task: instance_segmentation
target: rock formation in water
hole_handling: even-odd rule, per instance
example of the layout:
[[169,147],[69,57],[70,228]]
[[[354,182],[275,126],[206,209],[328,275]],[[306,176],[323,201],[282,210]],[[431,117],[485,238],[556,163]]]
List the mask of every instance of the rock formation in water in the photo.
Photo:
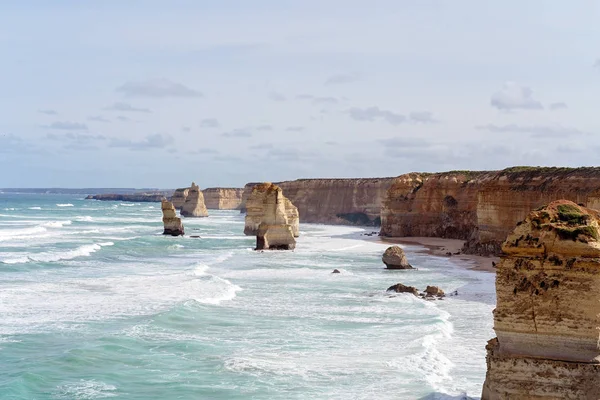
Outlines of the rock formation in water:
[[203,192],[205,204],[208,209],[233,210],[239,209],[241,205],[243,189],[237,188],[207,188],[202,191]]
[[184,228],[182,223],[181,218],[177,217],[176,210],[172,203],[165,199],[163,199],[161,205],[163,217],[164,230],[163,234],[175,236],[184,235]]
[[462,252],[486,255],[499,254],[501,244],[517,222],[523,219],[532,210],[552,201],[564,198],[594,208],[600,207],[600,168],[560,168],[514,167],[499,171],[458,171],[431,174],[423,173],[412,173],[403,175],[393,180],[383,204],[381,214],[382,225],[380,235],[389,237],[422,236],[461,239],[467,242]]
[[559,200],[530,213],[507,238],[502,247],[504,255],[497,268],[496,282],[497,304],[494,314],[494,328],[498,337],[489,341],[487,347],[487,373],[481,400],[600,399],[600,353],[599,340],[600,318],[600,216],[598,212],[565,200]]
[[189,192],[189,188],[179,188],[174,191],[174,192],[172,196],[171,201],[176,209],[181,210],[187,198]]
[[244,234],[249,235],[257,236],[257,250],[264,249],[273,249],[277,248],[292,249],[295,247],[295,239],[299,234],[299,223],[298,212],[294,205],[284,196],[281,188],[269,182],[255,185],[246,203],[247,213],[246,212]]
[[419,292],[417,288],[410,286],[403,285],[402,283],[397,283],[397,284],[390,286],[386,291],[390,292],[403,293],[410,293],[418,297],[419,293]]
[[[275,183],[282,189],[286,196],[298,209],[304,222],[334,224],[368,225],[375,226],[380,225],[380,213],[381,205],[386,193],[394,178],[367,178],[365,179],[302,179]],[[255,185],[251,183],[245,186],[243,195],[241,212],[245,212],[246,201]]]
[[208,215],[207,209],[204,202],[204,198],[202,193],[199,188],[200,187],[193,182],[188,192],[188,194],[180,212],[182,216],[189,217],[207,217]]
[[398,246],[392,246],[385,250],[383,255],[382,260],[388,269],[414,269],[409,263],[403,250]]

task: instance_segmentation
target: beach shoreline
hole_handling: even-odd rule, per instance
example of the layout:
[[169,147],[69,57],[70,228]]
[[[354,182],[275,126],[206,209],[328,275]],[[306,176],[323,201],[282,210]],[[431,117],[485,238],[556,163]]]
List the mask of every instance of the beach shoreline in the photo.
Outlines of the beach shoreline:
[[489,256],[483,256],[467,254],[462,254],[461,250],[464,244],[464,240],[454,239],[450,239],[430,237],[378,237],[378,240],[385,243],[395,244],[416,245],[424,247],[422,251],[432,255],[448,258],[461,266],[465,266],[465,263],[459,261],[467,261],[471,263],[467,268],[474,270],[492,273],[496,272],[494,265],[499,262],[499,257]]

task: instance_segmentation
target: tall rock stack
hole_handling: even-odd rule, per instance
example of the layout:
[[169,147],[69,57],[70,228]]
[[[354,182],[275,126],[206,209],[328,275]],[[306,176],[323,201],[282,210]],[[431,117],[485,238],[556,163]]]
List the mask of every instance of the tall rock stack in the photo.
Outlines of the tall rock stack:
[[244,234],[257,236],[257,250],[266,249],[291,249],[295,248],[295,239],[299,234],[299,216],[297,208],[288,199],[284,197],[281,188],[269,182],[255,185],[247,200],[246,205],[247,212],[245,222]]
[[183,206],[185,202],[189,192],[189,188],[178,188],[174,192],[171,200],[173,204],[173,206],[177,209],[181,209]]
[[199,186],[193,182],[189,189],[188,194],[184,203],[181,209],[181,215],[185,217],[208,217],[208,213],[204,201],[204,196],[200,190]]
[[172,203],[165,199],[162,199],[161,206],[163,217],[164,230],[163,234],[168,235],[177,236],[184,235],[184,228],[182,223],[181,218],[177,217],[176,210]]
[[508,237],[502,247],[504,255],[497,268],[496,284],[497,304],[494,314],[494,328],[498,337],[489,341],[487,347],[487,373],[481,400],[600,399],[600,349],[599,340],[600,318],[600,216],[598,212],[565,200],[558,200],[529,214]]

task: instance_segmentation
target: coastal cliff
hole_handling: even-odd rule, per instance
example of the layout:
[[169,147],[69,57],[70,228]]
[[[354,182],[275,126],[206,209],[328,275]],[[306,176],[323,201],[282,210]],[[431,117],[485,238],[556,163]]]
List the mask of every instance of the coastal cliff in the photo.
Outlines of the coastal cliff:
[[514,167],[499,171],[454,171],[442,173],[409,173],[394,179],[383,203],[381,214],[381,235],[390,237],[421,236],[461,239],[467,241],[462,251],[469,253],[486,255],[499,254],[501,244],[517,223],[523,219],[531,210],[558,199],[566,199],[595,208],[600,206],[600,168],[560,168]]
[[84,199],[89,200],[112,201],[135,202],[161,202],[162,200],[168,192],[160,192],[156,193],[147,193],[125,194],[109,194],[111,193],[103,194],[89,195]]
[[530,213],[512,232],[502,246],[504,255],[497,268],[496,281],[497,306],[494,312],[494,329],[498,337],[489,341],[487,347],[487,372],[481,400],[600,399],[600,350],[598,344],[598,331],[600,327],[600,233],[600,215],[597,211],[582,207],[570,201],[559,200]]
[[233,210],[239,209],[242,203],[242,196],[244,189],[238,188],[207,188],[202,191],[203,192],[205,204],[208,209]]
[[174,191],[171,199],[172,203],[175,208],[180,210],[183,206],[188,195],[189,191],[189,187],[187,188],[179,188]]
[[[395,178],[365,178],[363,179],[302,179],[291,181],[285,181],[276,183],[283,191],[288,199],[297,207],[303,222],[333,224],[349,224],[379,226],[380,222],[380,213],[382,201],[385,197],[388,189]],[[245,186],[241,211],[245,212],[245,202],[256,183],[250,183]]]

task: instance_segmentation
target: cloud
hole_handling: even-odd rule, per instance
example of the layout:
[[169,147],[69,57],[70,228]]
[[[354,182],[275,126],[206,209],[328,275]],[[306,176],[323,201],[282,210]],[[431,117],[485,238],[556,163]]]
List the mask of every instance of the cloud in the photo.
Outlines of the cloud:
[[0,134],[0,153],[6,153],[4,154],[13,153],[17,153],[20,155],[20,153],[31,151],[32,147],[29,143],[27,143],[22,139],[13,134]]
[[117,116],[116,119],[122,122],[127,122],[131,121],[131,119],[125,116]]
[[52,109],[42,109],[38,110],[38,113],[49,115],[57,115],[58,113],[58,112]]
[[494,133],[523,133],[530,134],[534,137],[557,137],[579,135],[585,134],[586,133],[575,128],[566,127],[559,125],[550,126],[538,125],[529,125],[531,126],[511,124],[499,126],[497,125],[489,124],[482,126],[476,126],[476,129],[481,130],[485,130]]
[[339,103],[339,99],[329,96],[316,96],[308,94],[301,94],[296,96],[297,101],[298,100],[302,100],[311,101],[312,104],[317,105],[322,104],[320,105],[327,104],[335,104]]
[[431,112],[424,111],[420,111],[418,112],[413,112],[409,113],[409,120],[413,122],[420,123],[434,123],[438,122],[433,116]]
[[533,92],[531,88],[525,86],[521,86],[514,82],[506,82],[503,86],[501,90],[491,95],[490,105],[502,111],[523,110],[533,110],[542,109],[543,105],[537,100],[533,99]]
[[220,126],[219,121],[215,118],[204,118],[200,123],[200,127],[212,128],[216,128]]
[[204,148],[196,150],[190,151],[189,150],[188,154],[196,155],[207,154],[219,154],[219,151],[218,151],[214,149]]
[[56,121],[47,126],[44,126],[47,128],[59,130],[88,130],[87,125],[81,123],[65,121]]
[[331,85],[342,84],[351,83],[360,80],[360,76],[357,74],[345,74],[341,73],[343,74],[338,74],[330,76],[325,82],[325,85]]
[[164,148],[174,143],[174,138],[168,135],[156,134],[146,136],[143,140],[137,141],[133,141],[128,139],[124,139],[112,138],[109,143],[109,147],[120,148],[127,148],[131,150],[142,150]]
[[272,92],[269,94],[269,98],[273,101],[280,102],[286,101],[286,96],[285,96],[282,94],[276,92]]
[[305,128],[301,126],[293,126],[286,128],[286,131],[291,132],[301,132],[305,130]]
[[149,113],[153,112],[150,109],[146,108],[140,108],[134,107],[131,105],[127,103],[119,102],[117,102],[112,105],[105,108],[103,109],[106,110],[112,111],[129,112],[134,112]]
[[429,142],[420,138],[409,137],[403,138],[397,137],[392,138],[384,139],[379,140],[379,144],[380,143],[387,147],[403,148],[407,148],[428,147],[432,145]]
[[191,128],[187,126],[184,126],[181,128],[182,132],[191,132]]
[[383,110],[378,107],[360,108],[355,107],[348,110],[351,118],[358,121],[374,121],[378,119],[382,119],[389,123],[393,125],[397,125],[406,122],[407,118],[403,115],[395,113],[391,111]]
[[273,129],[274,128],[270,125],[261,125],[254,128],[258,131],[272,131]]
[[100,122],[107,123],[111,122],[110,120],[102,116],[90,116],[86,119],[89,121]]
[[226,137],[239,137],[237,138],[246,137],[251,137],[252,133],[248,130],[244,129],[235,129],[235,130],[227,132],[222,133],[221,136]]
[[551,110],[555,110],[566,109],[568,108],[567,104],[563,102],[557,102],[549,105],[549,109]]
[[600,58],[596,60],[593,65],[594,68],[600,69]]
[[68,140],[73,140],[82,142],[85,141],[89,141],[106,140],[107,138],[102,135],[85,134],[75,133],[70,132],[62,134],[49,133],[46,135],[46,139],[59,141]]
[[194,89],[192,89],[182,84],[171,81],[167,79],[162,78],[160,79],[154,79],[143,81],[127,82],[115,90],[121,93],[128,97],[139,97],[162,98],[173,97],[186,98],[203,97],[202,93]]
[[275,148],[273,147],[275,146],[271,143],[261,143],[254,145],[250,146],[250,149],[255,150],[267,150]]
[[271,160],[275,160],[285,162],[302,162],[313,161],[320,158],[320,154],[318,152],[306,150],[302,150],[297,148],[285,148],[277,147],[269,150],[266,154],[266,158]]

